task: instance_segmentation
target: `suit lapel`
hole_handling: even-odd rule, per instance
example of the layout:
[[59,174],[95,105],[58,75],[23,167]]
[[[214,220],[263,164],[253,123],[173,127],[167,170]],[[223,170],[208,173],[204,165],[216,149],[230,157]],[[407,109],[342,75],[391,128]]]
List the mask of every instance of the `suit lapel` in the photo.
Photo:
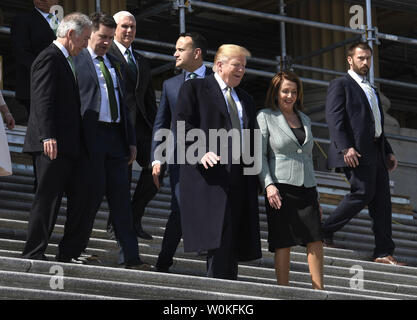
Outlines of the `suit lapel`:
[[56,38],[56,36],[49,23],[48,22],[37,9],[33,9],[34,13],[34,15],[40,24],[42,24],[46,31],[48,28],[48,33],[50,33],[51,37]]
[[242,111],[243,129],[250,127],[249,126],[249,120],[248,113],[249,115],[248,106],[248,102],[244,98],[240,92],[239,88],[235,88],[235,90],[237,94],[242,107]]
[[289,126],[284,116],[280,110],[276,110],[276,114],[277,114],[276,118],[277,124],[277,128],[283,132],[294,142],[299,146],[301,145],[299,143],[293,132]]
[[[356,86],[359,91],[362,98],[365,102],[368,108],[369,109],[367,109],[371,118],[375,121],[371,106],[370,105],[368,98],[365,93],[361,86],[348,74],[346,76],[353,85],[354,86]],[[384,119],[384,115],[382,109],[380,97],[378,91],[375,89],[374,88],[377,97],[378,107],[380,113],[382,130],[383,132]]]
[[224,96],[218,83],[214,76],[214,74],[212,74],[205,78],[206,80],[207,85],[206,89],[209,97],[213,100],[214,104],[223,115],[229,120],[229,125],[231,129],[231,122],[230,117],[224,97]]
[[76,87],[78,90],[78,86],[74,76],[74,73],[70,66],[68,61],[65,57],[61,50],[54,44],[49,45],[60,54],[57,56],[59,56],[62,63],[64,67],[67,71],[69,73],[72,75],[72,80],[75,88]]
[[309,123],[310,122],[308,118],[303,113],[299,112],[298,113],[298,114],[302,122],[306,136],[305,140],[303,144],[304,145],[308,143],[309,141],[313,139],[312,133],[310,127],[311,127]]

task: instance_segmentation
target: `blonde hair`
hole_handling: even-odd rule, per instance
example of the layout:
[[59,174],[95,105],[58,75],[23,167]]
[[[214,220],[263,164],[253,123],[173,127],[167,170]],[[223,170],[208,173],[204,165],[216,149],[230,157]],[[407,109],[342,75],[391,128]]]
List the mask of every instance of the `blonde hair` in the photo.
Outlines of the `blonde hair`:
[[241,46],[233,44],[222,44],[218,49],[215,56],[213,66],[213,71],[216,72],[217,70],[217,66],[216,66],[218,61],[225,62],[229,61],[232,58],[238,56],[244,56],[247,58],[251,57],[251,53],[245,48]]

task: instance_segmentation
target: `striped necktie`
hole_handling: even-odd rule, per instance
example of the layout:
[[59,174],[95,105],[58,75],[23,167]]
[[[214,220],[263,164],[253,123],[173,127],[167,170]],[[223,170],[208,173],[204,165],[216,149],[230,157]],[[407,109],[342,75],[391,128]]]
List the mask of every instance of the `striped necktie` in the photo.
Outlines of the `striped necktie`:
[[365,81],[362,82],[365,90],[366,91],[371,103],[371,109],[373,114],[375,125],[375,137],[379,137],[382,133],[381,116],[376,95],[372,87],[369,82],[365,80]]
[[49,20],[49,24],[55,35],[56,35],[57,30],[58,28],[59,22],[57,18],[54,14],[50,13],[49,13],[47,17]]
[[229,108],[229,112],[232,124],[232,127],[239,130],[239,133],[241,133],[241,126],[238,111],[236,103],[231,94],[232,89],[231,87],[227,87],[226,90],[226,98]]
[[112,121],[116,121],[118,117],[118,112],[117,103],[113,81],[110,73],[104,62],[104,58],[101,56],[97,56],[96,59],[99,60],[100,69],[104,77],[106,83],[109,102],[111,117]]

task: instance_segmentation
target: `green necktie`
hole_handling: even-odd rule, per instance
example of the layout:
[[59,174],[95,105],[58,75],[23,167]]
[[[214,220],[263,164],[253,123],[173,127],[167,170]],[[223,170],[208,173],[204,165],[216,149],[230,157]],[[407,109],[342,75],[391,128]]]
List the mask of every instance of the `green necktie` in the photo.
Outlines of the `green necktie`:
[[77,83],[77,79],[75,67],[71,56],[69,55],[67,58],[68,62],[69,61],[74,77]]
[[49,20],[50,18],[49,23],[51,28],[55,34],[56,35],[57,30],[59,23],[57,17],[51,13],[49,13],[47,17]]
[[96,57],[99,61],[100,65],[100,69],[104,76],[107,88],[109,102],[112,121],[116,121],[118,117],[118,113],[117,102],[115,94],[115,91],[112,78],[109,71],[104,62],[104,60],[102,56],[98,56]]
[[232,89],[231,87],[227,87],[226,95],[226,99],[229,106],[229,112],[232,124],[232,127],[239,130],[239,133],[241,133],[241,126],[237,108],[236,104],[231,94]]
[[137,75],[137,71],[136,64],[133,59],[131,51],[128,48],[126,51],[128,55],[128,64],[131,69],[135,74],[136,75]]
[[193,79],[197,78],[197,74],[193,72],[189,74],[188,77],[189,79]]

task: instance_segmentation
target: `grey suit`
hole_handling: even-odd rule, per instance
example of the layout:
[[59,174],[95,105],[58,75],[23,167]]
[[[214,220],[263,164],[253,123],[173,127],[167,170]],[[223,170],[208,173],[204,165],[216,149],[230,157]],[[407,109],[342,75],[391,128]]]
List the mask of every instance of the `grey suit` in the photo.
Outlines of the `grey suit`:
[[275,183],[283,183],[298,186],[312,187],[316,185],[316,180],[314,174],[314,169],[312,160],[313,138],[310,119],[304,113],[297,111],[303,125],[306,136],[304,143],[300,145],[280,110],[262,109],[257,116],[257,121],[262,134],[262,169],[259,177],[263,190],[269,185]]

